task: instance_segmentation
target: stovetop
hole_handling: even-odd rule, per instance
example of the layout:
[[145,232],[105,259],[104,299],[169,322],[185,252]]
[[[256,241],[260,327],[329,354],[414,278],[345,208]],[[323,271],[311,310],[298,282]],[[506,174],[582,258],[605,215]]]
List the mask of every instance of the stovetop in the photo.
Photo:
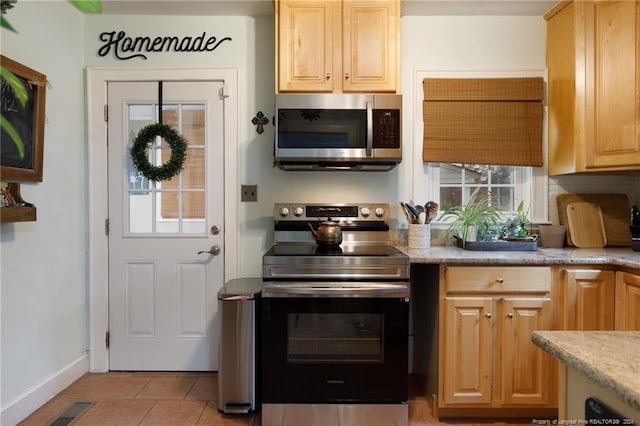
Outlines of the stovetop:
[[[410,264],[408,256],[389,244],[389,204],[370,203],[364,204],[275,204],[274,215],[274,245],[263,255],[263,280],[291,279],[308,280],[408,280]],[[317,245],[309,226],[317,227],[318,223],[324,219],[339,222],[343,236],[343,243],[338,246]]]
[[299,243],[281,243],[275,244],[269,249],[265,255],[266,257],[291,256],[295,257],[304,256],[319,257],[323,256],[344,257],[352,257],[356,256],[369,257],[393,257],[404,258],[406,255],[394,247],[388,244],[343,244],[339,246],[324,246],[313,243],[307,243],[301,242]]

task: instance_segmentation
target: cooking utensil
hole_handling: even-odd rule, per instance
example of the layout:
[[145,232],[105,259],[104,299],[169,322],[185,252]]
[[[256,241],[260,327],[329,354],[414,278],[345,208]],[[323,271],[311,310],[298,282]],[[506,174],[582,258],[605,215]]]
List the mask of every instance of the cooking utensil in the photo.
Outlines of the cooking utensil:
[[337,222],[329,221],[324,221],[319,225],[317,230],[314,230],[313,226],[309,222],[308,225],[316,240],[316,244],[324,246],[339,246],[342,242],[343,238],[342,234],[342,230]]
[[631,210],[631,225],[634,226],[640,226],[640,211],[637,206],[634,205]]
[[413,223],[414,218],[406,205],[407,204],[401,201],[400,204],[405,215],[407,217],[408,223]]
[[419,213],[418,223],[421,224],[426,224],[426,212],[423,211]]
[[439,207],[438,203],[437,203],[433,201],[428,201],[425,205],[425,211],[427,214],[426,222],[424,223],[429,223],[434,219],[436,218],[438,211]]
[[598,204],[586,202],[570,202],[567,207],[567,215],[569,232],[572,236],[572,240],[576,247],[583,248],[600,248],[606,246],[607,241],[601,208]]
[[405,203],[405,205],[409,212],[412,218],[411,224],[412,223],[418,223],[418,218],[419,214],[415,207],[413,205],[409,203]]

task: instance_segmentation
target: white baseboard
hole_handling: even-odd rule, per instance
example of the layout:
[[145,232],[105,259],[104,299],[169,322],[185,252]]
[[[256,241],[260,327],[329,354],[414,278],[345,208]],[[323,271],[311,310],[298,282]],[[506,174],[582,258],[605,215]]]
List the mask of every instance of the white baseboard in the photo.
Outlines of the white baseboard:
[[28,389],[20,395],[3,407],[0,416],[0,425],[5,426],[13,426],[25,419],[31,414],[76,380],[89,371],[89,357],[87,351],[78,358],[42,381]]

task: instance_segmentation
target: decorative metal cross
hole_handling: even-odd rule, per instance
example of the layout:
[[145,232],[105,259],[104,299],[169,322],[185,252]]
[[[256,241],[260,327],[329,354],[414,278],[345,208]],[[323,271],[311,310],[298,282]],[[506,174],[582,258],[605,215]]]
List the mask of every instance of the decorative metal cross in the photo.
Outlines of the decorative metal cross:
[[255,125],[257,126],[256,130],[258,134],[262,134],[264,132],[264,128],[263,126],[269,123],[269,118],[265,117],[262,111],[258,111],[257,115],[253,118],[251,122]]

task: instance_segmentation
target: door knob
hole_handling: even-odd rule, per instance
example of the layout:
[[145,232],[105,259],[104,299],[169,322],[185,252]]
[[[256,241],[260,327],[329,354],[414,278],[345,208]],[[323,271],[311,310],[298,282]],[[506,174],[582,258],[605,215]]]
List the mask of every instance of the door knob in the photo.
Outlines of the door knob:
[[207,253],[212,255],[215,256],[219,255],[221,251],[220,247],[217,245],[213,245],[210,249],[209,251],[199,251],[197,252],[198,256],[200,254]]

